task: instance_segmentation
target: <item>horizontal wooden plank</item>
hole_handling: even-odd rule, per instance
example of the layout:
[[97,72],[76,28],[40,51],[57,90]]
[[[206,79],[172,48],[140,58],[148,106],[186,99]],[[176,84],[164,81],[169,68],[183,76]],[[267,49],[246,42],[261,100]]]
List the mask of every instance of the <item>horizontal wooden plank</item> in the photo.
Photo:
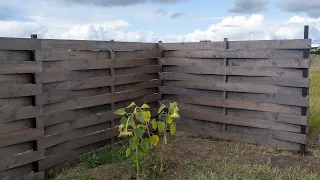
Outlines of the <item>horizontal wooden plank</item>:
[[123,42],[103,41],[99,41],[77,40],[64,40],[42,39],[18,38],[8,38],[0,37],[0,49],[3,50],[104,50],[102,51],[111,50],[119,50],[123,51],[128,50],[157,50],[157,43],[150,43],[128,42]]
[[229,49],[225,50],[208,50],[178,51],[164,51],[163,53],[163,57],[176,57],[197,58],[264,58],[262,59],[269,58],[297,58],[302,59],[303,57],[303,51],[299,50],[244,50],[232,49]]
[[165,58],[159,58],[159,64],[162,65],[167,65],[184,66],[193,66],[208,67],[223,66],[223,59],[205,59],[187,58],[171,57],[167,57]]
[[0,62],[18,61],[31,61],[31,51],[18,51],[6,50],[8,51],[4,50],[0,50]]
[[8,122],[23,119],[32,118],[43,115],[42,114],[42,107],[40,106],[27,106],[29,107],[25,107],[10,109],[0,109],[0,123]]
[[251,118],[255,118],[268,120],[286,123],[291,124],[301,125],[306,126],[307,124],[307,117],[305,116],[289,114],[278,113],[268,112],[255,111],[238,109],[227,109],[227,114],[229,115],[246,117]]
[[102,77],[86,79],[71,81],[58,82],[54,83],[43,84],[43,90],[44,92],[60,90],[78,90],[96,88],[109,86],[111,85],[113,80],[111,76],[106,76],[108,77]]
[[32,105],[32,97],[18,97],[16,98],[10,98],[0,99],[0,110],[3,109],[8,109],[17,107],[21,107],[28,106]]
[[103,142],[100,142],[83,147],[79,148],[69,151],[65,151],[55,155],[54,156],[46,157],[46,159],[39,161],[39,170],[42,171],[43,171],[50,168],[60,164],[67,161],[75,158],[76,157],[94,150],[104,146],[108,143],[105,141],[101,141]]
[[200,90],[190,89],[175,87],[165,86],[161,86],[163,87],[159,87],[160,93],[163,94],[183,95],[186,96],[203,97],[210,97],[223,98],[223,92],[221,91],[216,91]]
[[249,67],[270,67],[289,68],[310,68],[310,59],[228,59],[228,66],[232,66]]
[[88,60],[109,59],[110,58],[110,54],[109,51],[71,51],[67,49],[63,49],[65,50],[37,50],[35,51],[35,55],[36,61],[55,61],[74,60],[79,60],[83,59]]
[[113,94],[106,94],[88,97],[80,98],[72,100],[54,104],[52,104],[44,106],[43,113],[45,114],[49,114],[57,112],[65,111],[74,109],[78,109],[105,104],[112,103],[110,102],[122,101],[131,98],[135,98],[143,96],[150,94],[156,93],[158,91],[155,89],[146,89],[142,90],[137,90],[122,92],[117,93]]
[[207,121],[214,122],[229,124],[244,126],[260,128],[278,130],[292,132],[299,132],[299,134],[301,130],[301,126],[290,124],[279,122],[266,120],[262,119],[243,117],[218,114],[208,111],[204,108],[198,105],[194,105],[186,104],[178,101],[178,105],[180,110],[180,114],[182,118],[193,119],[203,120]]
[[[311,46],[311,41],[307,39],[306,40],[302,39],[299,39],[295,40],[257,40],[251,41],[253,40],[247,41],[228,41],[228,48],[231,49],[309,49]],[[222,41],[218,42],[195,42],[173,43],[160,43],[158,44],[159,48],[159,50],[203,50],[220,49],[224,49],[224,43],[225,42]]]
[[289,76],[291,77],[255,77],[237,76],[228,76],[228,83],[248,83],[255,84],[270,85],[274,85],[292,87],[305,87],[309,88],[310,86],[310,80],[309,78],[295,77]]
[[46,149],[46,155],[51,155],[58,154],[66,150],[70,150],[78,148],[92,144],[103,141],[110,138],[115,137],[119,134],[118,129],[119,128],[111,128],[113,129],[109,129],[101,131],[85,136],[75,139],[73,139],[64,143]]
[[85,70],[102,69],[113,68],[134,67],[150,65],[157,65],[157,59],[155,58],[146,58],[144,59],[93,59],[75,60],[63,61],[59,61],[43,62],[43,72],[52,72],[66,70]]
[[253,135],[241,133],[232,132],[218,131],[214,130],[214,129],[203,126],[201,127],[193,127],[181,125],[177,125],[177,129],[181,131],[199,134],[203,135],[210,136],[213,138],[228,140],[231,140],[245,142],[254,144],[265,145],[281,148],[283,148],[289,150],[298,150],[300,149],[300,145],[301,144],[284,141],[274,139],[262,136]]
[[69,81],[76,80],[80,80],[94,78],[110,76],[110,70],[108,69],[102,69],[104,70],[100,70],[80,71],[64,71],[46,72],[38,73],[35,75],[35,79],[37,84],[46,83],[57,82],[66,81],[71,80]]
[[3,171],[0,171],[0,179],[9,178],[7,179],[12,180],[14,178],[20,178],[20,177],[25,175],[34,171],[34,167],[33,164],[30,163],[28,164],[14,168]]
[[1,171],[24,165],[30,163],[35,162],[37,161],[45,158],[45,154],[44,150],[40,150],[42,151],[34,151],[28,152],[13,156],[7,157],[3,159],[0,159],[0,171]]
[[28,129],[33,127],[33,120],[31,119],[26,119],[22,120],[16,121],[5,123],[1,123],[0,128],[0,135],[4,134],[11,133]]
[[0,98],[20,97],[27,96],[31,96],[39,94],[43,93],[42,92],[42,85],[36,84],[22,84],[20,85],[1,85],[0,88]]
[[292,142],[302,144],[306,144],[307,140],[306,138],[306,134],[295,133],[282,131],[265,129],[256,128],[240,126],[230,125],[228,125],[227,130],[227,131],[239,133],[249,134],[254,135],[263,136],[275,139]]
[[41,62],[29,61],[17,61],[1,62],[0,60],[0,74],[15,74],[32,73],[37,73],[42,71],[42,64]]
[[293,114],[300,115],[301,113],[301,107],[293,106],[281,105],[269,103],[253,102],[243,100],[229,99],[218,98],[204,97],[182,96],[184,95],[166,95],[162,98],[165,100],[184,102],[184,103],[200,105],[212,106],[228,108],[240,109],[244,109],[260,111],[275,112]]
[[81,90],[74,91],[68,90],[55,91],[45,92],[39,95],[36,95],[36,105],[42,105],[56,103],[70,100],[82,97],[88,97],[98,95],[107,94],[111,92],[111,88],[109,87],[100,87],[102,88],[97,88]]
[[279,94],[285,94],[290,95],[301,96],[302,91],[301,88],[282,87],[278,86],[268,85],[259,85],[243,83],[221,83],[217,82],[217,83],[212,82],[208,83],[204,81],[205,82],[189,81],[163,81],[163,85],[166,86],[178,87],[196,89],[214,90],[219,91],[223,91],[244,92],[256,93]]
[[[308,97],[296,96],[286,95],[280,94],[282,95],[272,94],[263,94],[247,93],[231,92],[227,92],[227,95],[228,99],[233,99],[244,100],[259,103],[270,103],[297,106],[308,107],[309,98]],[[160,89],[160,93],[167,94],[180,95],[198,97],[208,97],[223,98],[223,92],[221,91],[210,91],[206,90],[190,89],[175,87],[165,86],[163,86],[158,89]]]
[[60,112],[44,115],[37,118],[38,120],[43,122],[44,126],[48,126],[61,123],[68,121],[72,121],[83,117],[95,114],[100,113],[111,110],[111,104],[107,104],[109,105],[103,105],[85,108],[67,111]]
[[79,129],[69,129],[69,130],[62,133],[58,133],[47,136],[41,137],[43,138],[38,139],[38,147],[39,149],[43,149],[55,146],[56,145],[69,141],[73,139],[79,138],[90,134],[104,130],[111,128],[111,124],[110,122],[106,122],[104,123],[103,123],[87,127]]
[[303,77],[302,70],[298,69],[293,69],[275,68],[243,67],[228,66],[226,67],[207,67],[185,66],[166,66],[162,68],[164,72],[186,73],[201,74],[207,74],[226,75],[230,75],[251,76],[261,76],[282,77],[288,77],[295,78],[295,77],[299,78]]
[[11,145],[25,142],[39,139],[39,138],[43,137],[44,133],[44,130],[42,129],[27,129],[29,130],[25,130],[8,134],[0,135],[0,147],[8,146]]
[[127,75],[115,76],[114,85],[119,85],[123,84],[134,83],[138,82],[147,81],[151,80],[158,79],[158,74],[140,74],[136,75]]
[[118,68],[114,70],[114,72],[116,76],[119,75],[127,75],[134,74],[151,73],[159,73],[161,70],[161,66],[155,65],[151,65],[149,66],[138,67],[122,68]]
[[[302,75],[299,77],[262,77],[236,76],[228,76],[228,83],[244,83],[253,84],[270,85],[274,85],[292,87],[309,87],[310,85],[310,79],[308,78],[302,78],[301,79]],[[160,75],[161,79],[166,80],[175,80],[196,81],[217,82],[224,82],[223,76],[220,75],[196,74],[179,73],[173,72],[162,72]]]
[[[211,128],[215,130],[223,130],[223,125],[222,123],[218,123],[206,121],[191,119],[184,118],[182,119],[175,119],[176,122],[179,128],[180,125],[191,127],[191,128],[193,127],[197,128],[195,127],[203,127],[201,126]],[[178,129],[179,131],[181,130],[179,129]]]
[[288,95],[280,94],[282,95],[272,94],[263,94],[247,93],[231,92],[227,92],[227,95],[228,99],[236,99],[249,101],[254,102],[258,102],[256,103],[262,102],[278,104],[286,105],[299,106],[305,107],[309,107],[309,97],[296,96]]
[[162,51],[149,51],[151,50],[145,51],[143,51],[139,50],[141,51],[116,51],[114,52],[115,58],[156,58],[161,56],[162,55]]
[[25,143],[21,143],[8,146],[2,147],[0,149],[0,159],[10,156],[11,156],[25,152],[30,151],[34,150],[33,149],[33,142],[23,142]]
[[142,89],[149,88],[153,88],[161,86],[162,81],[160,80],[155,79],[155,80],[146,81],[134,83],[118,85],[114,86],[115,88],[115,92],[127,91],[132,90]]
[[9,85],[24,84],[28,84],[33,82],[33,74],[11,74],[9,75],[0,75],[0,84],[5,85]]

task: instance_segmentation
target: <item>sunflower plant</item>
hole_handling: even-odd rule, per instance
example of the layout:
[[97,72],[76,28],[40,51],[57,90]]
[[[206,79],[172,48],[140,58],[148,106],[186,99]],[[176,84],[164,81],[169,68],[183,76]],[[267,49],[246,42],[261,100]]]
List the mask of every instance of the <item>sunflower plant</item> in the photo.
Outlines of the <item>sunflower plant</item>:
[[148,154],[149,150],[158,145],[160,138],[156,133],[156,131],[163,135],[162,143],[161,156],[161,166],[160,170],[164,169],[163,168],[163,162],[162,164],[164,146],[167,144],[167,130],[170,125],[170,134],[174,135],[176,131],[176,122],[174,122],[174,119],[179,118],[179,110],[176,102],[170,103],[169,107],[163,104],[162,103],[158,110],[158,118],[151,118],[150,106],[146,104],[139,106],[132,102],[130,105],[124,108],[121,108],[114,112],[116,114],[122,116],[119,127],[119,137],[127,136],[130,137],[129,142],[129,146],[126,151],[126,157],[132,156],[133,160],[136,164],[136,172],[139,177],[139,158],[144,156]]

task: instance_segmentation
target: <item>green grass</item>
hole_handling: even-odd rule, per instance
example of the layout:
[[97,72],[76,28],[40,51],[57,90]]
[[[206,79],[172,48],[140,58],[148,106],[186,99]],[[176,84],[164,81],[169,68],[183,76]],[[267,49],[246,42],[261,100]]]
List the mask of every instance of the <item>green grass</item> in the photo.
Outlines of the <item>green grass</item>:
[[309,100],[310,104],[308,120],[309,127],[311,132],[318,133],[320,133],[320,68],[318,69],[319,68],[315,69],[311,69],[310,72],[310,80],[311,84],[309,94]]

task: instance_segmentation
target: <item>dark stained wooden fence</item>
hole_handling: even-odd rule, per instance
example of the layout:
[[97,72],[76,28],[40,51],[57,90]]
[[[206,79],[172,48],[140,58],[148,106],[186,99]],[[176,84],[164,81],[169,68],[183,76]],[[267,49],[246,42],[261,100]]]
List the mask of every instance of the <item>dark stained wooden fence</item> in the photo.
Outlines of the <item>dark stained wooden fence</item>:
[[0,38],[0,179],[44,179],[45,171],[74,161],[81,155],[116,141],[119,118],[113,114],[114,109],[128,105],[132,100],[139,104],[148,103],[153,108],[152,113],[156,115],[159,102],[177,101],[180,108],[182,118],[178,120],[178,130],[197,133],[222,139],[235,140],[296,150],[304,149],[306,142],[306,136],[309,80],[308,76],[309,60],[306,52],[310,47],[310,40],[245,41],[186,43],[142,43],[91,41]]
[[139,103],[148,103],[155,109],[162,97],[158,94],[158,87],[162,84],[157,75],[161,69],[158,63],[158,58],[162,53],[157,51],[157,44],[83,41],[24,39],[0,38],[0,164],[0,179],[9,179],[15,177],[23,177],[27,179],[44,179],[44,172],[56,166],[74,161],[78,156],[116,141],[119,117],[113,114],[114,109],[128,105],[132,101]]
[[160,89],[164,102],[177,101],[180,109],[182,118],[179,122],[178,129],[210,136],[220,139],[235,140],[296,150],[304,149],[306,142],[306,135],[308,98],[307,93],[309,86],[308,70],[310,61],[305,51],[309,49],[312,43],[308,40],[246,41],[227,41],[221,42],[181,43],[160,44],[159,48],[163,51],[163,57],[159,59],[162,66],[161,78],[164,84]]

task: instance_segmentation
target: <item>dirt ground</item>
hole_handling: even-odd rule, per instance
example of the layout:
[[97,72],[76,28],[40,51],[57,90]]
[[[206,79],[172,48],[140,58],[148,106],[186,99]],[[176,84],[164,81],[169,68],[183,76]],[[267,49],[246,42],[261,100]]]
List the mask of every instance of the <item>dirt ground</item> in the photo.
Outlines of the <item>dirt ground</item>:
[[[214,140],[190,134],[180,133],[175,137],[171,138],[165,150],[164,163],[165,161],[165,169],[162,173],[158,171],[160,162],[157,153],[161,153],[156,148],[147,159],[141,163],[141,168],[140,179],[320,179],[320,149],[315,148],[316,146],[311,147],[306,155],[302,155],[295,152],[280,150],[275,148],[258,146],[244,143],[236,142]],[[122,162],[102,165],[94,168],[88,168],[83,164],[65,170],[55,176],[55,179],[84,179],[82,180],[97,179],[102,180],[121,179],[125,180],[132,179],[134,171],[128,167],[128,159]]]

